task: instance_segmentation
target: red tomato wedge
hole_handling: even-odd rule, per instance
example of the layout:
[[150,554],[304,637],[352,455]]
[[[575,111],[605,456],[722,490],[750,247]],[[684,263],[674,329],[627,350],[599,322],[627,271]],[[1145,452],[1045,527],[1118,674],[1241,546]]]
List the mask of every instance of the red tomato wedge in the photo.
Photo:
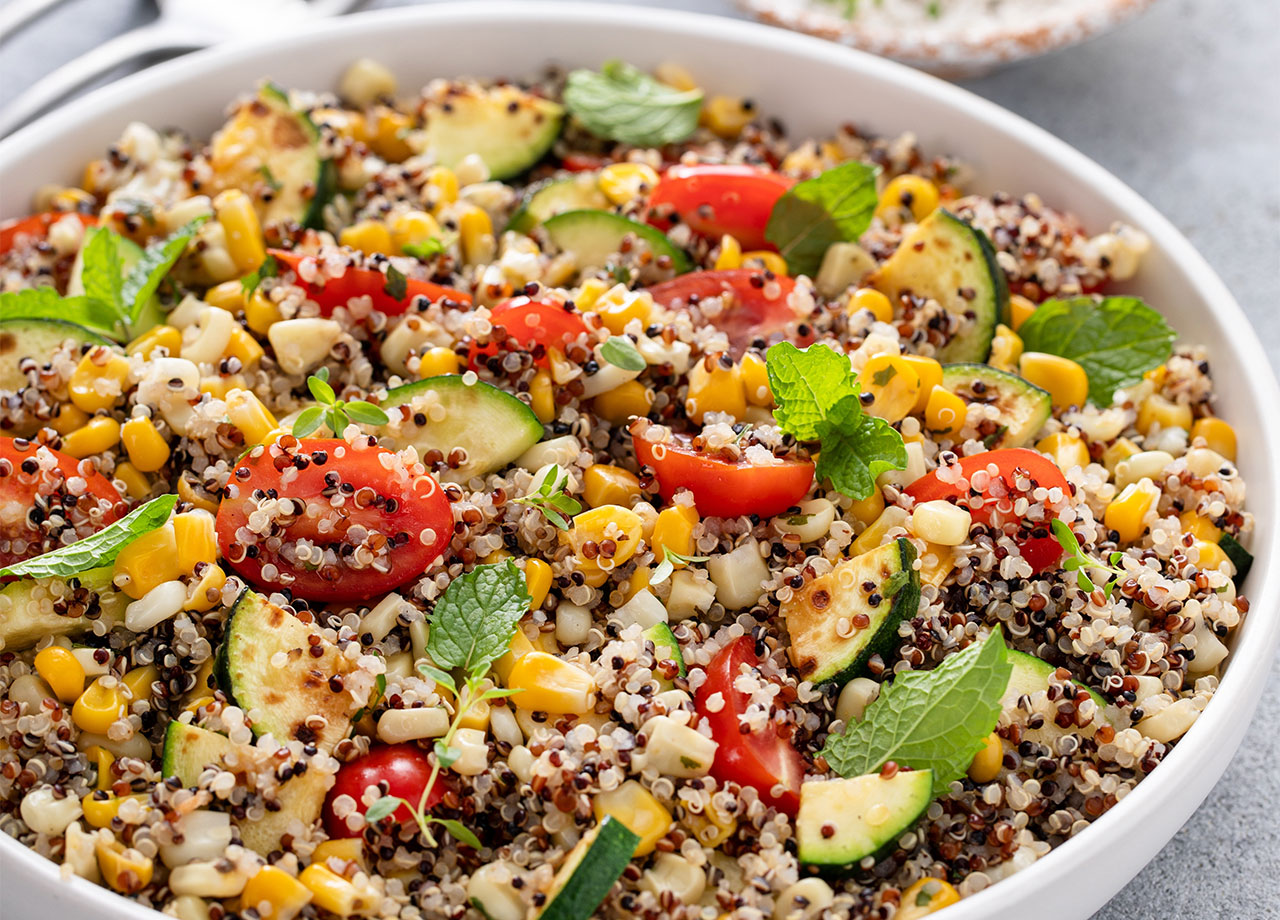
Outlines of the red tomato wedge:
[[678,165],[669,168],[650,194],[648,222],[666,232],[678,222],[686,224],[697,234],[716,240],[726,233],[736,238],[744,250],[777,249],[764,235],[774,204],[795,184],[795,180],[766,169],[745,165]]
[[[556,302],[536,300],[521,296],[497,304],[491,311],[491,323],[505,331],[506,341],[519,349],[532,352],[540,367],[547,364],[546,349],[555,347],[561,349],[584,333],[591,333],[581,315]],[[478,367],[483,359],[496,354],[499,348],[494,340],[485,345],[473,345],[470,357],[471,367]]]
[[[337,797],[347,795],[355,800],[360,814],[365,810],[362,801],[367,787],[387,782],[387,794],[418,805],[433,769],[426,753],[411,742],[391,745],[375,745],[365,754],[341,766],[324,803],[323,816],[326,831],[331,838],[351,838],[361,836],[362,831],[350,829],[345,818],[338,818],[332,805]],[[425,807],[428,811],[440,801],[447,787],[442,776],[438,776],[426,798]],[[407,806],[401,804],[389,818],[398,823],[412,823],[415,819]]]
[[[795,288],[795,280],[786,276],[768,276],[762,271],[750,268],[690,273],[647,289],[656,303],[668,308],[678,310],[698,301],[720,296],[724,301],[724,309],[707,321],[727,334],[734,356],[740,356],[759,338],[769,344],[782,338],[788,325],[799,318],[788,301]],[[796,338],[800,344],[809,344],[808,338]]]
[[109,480],[92,468],[92,464],[28,441],[0,437],[0,566],[6,566],[44,553],[89,536],[126,514],[127,504]]
[[450,503],[436,480],[419,463],[409,468],[394,452],[373,446],[358,450],[342,439],[296,439],[287,436],[249,452],[238,463],[216,516],[220,554],[237,573],[263,589],[289,588],[297,598],[330,601],[372,600],[420,576],[442,554],[452,536],[454,521]]
[[[748,636],[743,636],[721,650],[708,665],[706,682],[698,689],[695,702],[698,713],[707,720],[718,747],[710,773],[719,780],[754,787],[764,802],[793,817],[798,812],[800,787],[805,773],[805,761],[791,742],[779,736],[772,730],[742,734],[739,718],[749,708],[750,696],[734,688],[734,682],[745,668],[754,668],[758,663],[753,640]],[[724,704],[714,711],[710,700],[713,695],[719,695]],[[784,787],[778,795],[773,790],[778,786]]]
[[[1045,456],[1026,448],[1007,448],[965,457],[957,464],[965,484],[943,481],[936,470],[910,484],[905,491],[917,502],[954,499],[969,510],[974,520],[1011,533],[1024,523],[1012,510],[1016,481],[1023,476],[1033,483],[1032,487],[1055,488],[1070,496],[1070,487],[1058,466]],[[1022,553],[1035,570],[1039,571],[1057,563],[1061,555],[1061,547],[1052,535],[1026,536],[1020,543]]]
[[755,465],[745,461],[736,462],[697,452],[681,437],[674,443],[655,444],[641,436],[633,440],[638,463],[654,469],[662,496],[668,500],[683,487],[693,493],[697,509],[704,516],[731,517],[753,514],[768,517],[782,513],[803,499],[812,484],[815,467],[812,462],[799,460],[780,460],[770,465]]
[[95,226],[98,220],[95,216],[71,212],[62,212],[50,211],[0,223],[0,254],[4,254],[14,248],[20,237],[26,237],[37,240],[45,238],[51,226],[58,221],[69,216],[79,220],[84,227]]
[[470,294],[428,281],[410,278],[405,280],[405,296],[398,297],[388,291],[389,278],[383,272],[372,269],[348,267],[341,278],[330,278],[322,283],[305,281],[299,268],[305,262],[316,263],[316,257],[283,250],[271,249],[270,254],[298,275],[297,284],[305,289],[308,297],[320,304],[322,315],[329,316],[336,307],[344,306],[353,298],[368,295],[372,300],[373,308],[387,315],[399,315],[405,313],[420,295],[431,301],[450,300],[465,307],[471,304]]

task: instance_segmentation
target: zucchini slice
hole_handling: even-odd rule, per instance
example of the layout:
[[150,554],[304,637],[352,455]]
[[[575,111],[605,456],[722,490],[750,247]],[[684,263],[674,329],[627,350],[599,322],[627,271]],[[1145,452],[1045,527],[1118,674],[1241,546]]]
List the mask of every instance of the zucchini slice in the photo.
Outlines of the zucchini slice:
[[1052,397],[1048,392],[1032,384],[1021,377],[984,364],[965,363],[944,365],[942,386],[970,403],[980,403],[996,407],[999,414],[999,430],[984,442],[989,449],[1021,447],[1032,440],[1052,414]]
[[628,865],[641,838],[611,816],[606,816],[603,821],[584,836],[570,853],[554,878],[549,902],[539,915],[540,920],[589,920]]
[[[898,623],[917,614],[920,592],[919,574],[913,567],[917,552],[909,540],[901,538],[839,563],[832,571],[809,582],[780,607],[791,638],[789,654],[802,679],[817,683],[832,681],[843,683],[862,674],[870,658],[877,653],[888,659],[897,640]],[[869,623],[863,628],[855,628],[854,618],[865,615]]]
[[52,319],[21,318],[0,320],[0,392],[17,392],[28,386],[27,376],[19,370],[21,362],[28,357],[33,358],[41,365],[47,364],[53,352],[66,345],[79,349],[87,345],[115,345],[111,341],[74,323]]
[[987,358],[996,325],[1008,310],[1009,293],[1004,271],[998,266],[994,249],[984,233],[943,208],[937,208],[902,240],[894,254],[873,273],[870,283],[896,304],[900,296],[908,293],[937,300],[949,313],[967,319],[968,323],[941,348],[936,356],[942,362],[982,362]]
[[1253,555],[1232,535],[1224,533],[1219,539],[1218,544],[1233,565],[1236,571],[1233,580],[1237,585],[1242,584],[1250,570],[1254,561]]
[[[1000,702],[1006,711],[1015,709],[1021,696],[1031,696],[1048,691],[1051,676],[1057,670],[1056,666],[1035,656],[1010,648],[1007,652],[1008,659],[1012,666],[1009,682]],[[1073,679],[1071,683],[1086,690],[1100,710],[1104,719],[1118,730],[1130,727],[1128,721],[1094,689],[1087,687]],[[1050,721],[1038,730],[1024,730],[1022,737],[1037,741],[1057,738],[1067,732]],[[1091,725],[1079,731],[1085,735],[1092,735],[1096,728]]]
[[46,636],[72,636],[88,632],[98,619],[110,628],[123,622],[125,608],[131,600],[112,586],[113,566],[105,566],[65,578],[22,579],[6,584],[0,592],[0,650],[11,653],[21,652]]
[[[644,638],[654,643],[655,649],[655,657],[657,661],[672,660],[677,664],[679,677],[687,677],[687,669],[679,643],[669,625],[664,622],[658,622],[648,628],[643,634]],[[662,690],[673,689],[674,681],[658,678]]]
[[506,179],[523,172],[539,161],[553,145],[560,132],[564,111],[559,104],[509,85],[485,87],[474,84],[452,84],[445,91],[423,103],[424,126],[411,140],[418,153],[430,154],[439,165],[455,169],[467,155],[476,154],[487,165],[492,180]]
[[799,810],[796,820],[796,836],[799,862],[825,870],[840,871],[854,869],[862,859],[882,853],[893,848],[900,837],[910,829],[933,801],[931,770],[901,771],[886,779],[879,772],[857,777],[805,782],[801,785]]
[[331,160],[322,158],[319,152],[320,131],[307,114],[293,109],[286,94],[276,86],[265,84],[255,99],[242,103],[228,121],[213,138],[209,158],[217,187],[222,189],[239,188],[250,192],[263,223],[294,222],[309,228],[323,228],[323,210],[337,191],[336,168]]
[[434,448],[447,457],[456,447],[464,450],[467,456],[460,466],[444,471],[440,478],[461,483],[505,467],[543,438],[543,425],[529,406],[511,394],[483,381],[467,384],[461,375],[440,375],[391,389],[381,404],[384,410],[406,405],[412,410],[408,419],[395,419],[387,429],[399,446],[415,446],[421,457]]
[[550,239],[560,250],[574,253],[580,271],[591,268],[604,269],[611,265],[628,237],[648,248],[653,255],[670,257],[675,274],[689,272],[692,266],[687,256],[665,234],[653,227],[608,211],[580,209],[560,213],[546,220],[543,225]]
[[549,179],[531,186],[526,191],[519,206],[510,219],[507,229],[527,234],[532,229],[555,215],[572,210],[603,210],[609,207],[608,199],[598,187],[598,175],[594,173],[578,173],[566,178]]
[[[251,727],[255,735],[270,733],[281,742],[296,738],[327,750],[349,734],[351,717],[357,708],[350,693],[332,689],[330,681],[350,673],[356,667],[337,647],[321,638],[319,628],[300,619],[249,589],[238,598],[230,614],[215,670],[219,684],[253,720]],[[325,720],[325,725],[317,730],[307,726],[308,720],[318,716]],[[319,657],[313,654],[314,649],[321,649]],[[313,646],[312,638],[321,639]]]

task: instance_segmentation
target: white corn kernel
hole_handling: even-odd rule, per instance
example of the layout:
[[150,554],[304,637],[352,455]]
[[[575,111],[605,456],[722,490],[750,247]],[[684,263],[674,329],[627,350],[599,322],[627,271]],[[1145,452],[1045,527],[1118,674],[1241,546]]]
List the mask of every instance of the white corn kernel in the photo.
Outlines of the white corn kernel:
[[383,713],[377,724],[377,732],[380,740],[392,744],[424,738],[442,737],[449,729],[449,714],[441,707],[422,707],[410,709],[391,709]]
[[696,904],[704,892],[706,883],[706,874],[703,868],[680,855],[673,853],[660,853],[655,857],[652,867],[645,870],[639,883],[640,888],[648,890],[660,897],[664,892],[668,892],[685,905]]
[[867,707],[877,699],[880,693],[881,685],[871,679],[860,677],[852,680],[843,687],[837,699],[835,714],[837,718],[849,725],[861,720]]
[[496,741],[503,742],[515,746],[523,744],[524,738],[515,714],[511,706],[495,706],[490,707],[490,721],[489,728]]
[[1179,699],[1157,713],[1142,720],[1135,726],[1142,734],[1153,740],[1165,743],[1171,742],[1182,736],[1200,716],[1191,699]]
[[626,369],[610,363],[602,356],[599,347],[595,352],[595,360],[599,367],[596,373],[582,377],[583,389],[582,399],[587,399],[612,390],[625,383],[638,377],[641,372]]
[[580,447],[577,439],[572,434],[539,442],[528,449],[515,461],[515,465],[530,472],[542,471],[551,464],[556,464],[563,470],[572,464],[578,458]]
[[793,534],[803,543],[813,542],[826,536],[835,518],[835,505],[823,497],[802,502],[799,506],[799,511],[795,514],[785,513],[774,518],[775,529],[784,534]]
[[560,644],[568,648],[582,645],[588,640],[592,623],[592,614],[591,609],[562,600],[555,610],[556,638]]
[[821,914],[834,901],[834,893],[829,884],[819,878],[809,877],[794,883],[783,890],[776,900],[772,920],[809,920]]
[[877,485],[882,487],[891,484],[900,488],[906,486],[925,475],[926,467],[922,444],[913,440],[904,445],[907,457],[907,462],[905,470],[892,470],[882,473],[877,479]]
[[1121,491],[1128,485],[1139,481],[1144,478],[1156,479],[1165,468],[1175,460],[1171,453],[1161,450],[1149,450],[1137,453],[1117,464],[1115,471],[1116,488]]
[[80,818],[83,813],[79,800],[75,795],[67,795],[60,798],[56,796],[52,786],[42,785],[27,792],[21,800],[19,811],[22,819],[32,831],[51,837],[61,837],[68,826]]
[[95,655],[98,650],[91,647],[78,647],[71,649],[73,655],[84,670],[87,678],[96,678],[110,672],[110,656],[105,663],[99,663]]
[[507,764],[521,781],[527,783],[531,781],[533,776],[533,767],[535,759],[529,749],[522,744],[512,748],[507,758]]
[[133,632],[145,632],[182,611],[186,602],[187,592],[186,586],[180,581],[176,580],[158,584],[138,600],[134,601],[127,606],[125,612],[125,626]]
[[479,729],[463,728],[455,732],[451,745],[462,753],[450,767],[454,772],[464,776],[473,776],[482,773],[487,769],[488,751],[485,732]]
[[207,307],[200,314],[195,324],[183,331],[182,357],[197,364],[213,364],[221,358],[230,342],[236,322],[229,312],[215,307]]
[[245,875],[233,868],[225,872],[218,868],[219,864],[225,864],[220,860],[195,862],[172,869],[168,882],[170,890],[177,896],[185,895],[209,898],[228,898],[237,896],[244,890],[247,880]]
[[334,320],[312,317],[278,321],[271,325],[267,334],[278,364],[286,373],[300,375],[312,370],[323,362],[342,334],[342,326]]
[[212,201],[208,196],[198,195],[177,202],[169,206],[164,210],[163,223],[166,230],[172,232],[179,230],[187,224],[202,217],[212,217],[213,213]]
[[359,629],[362,638],[366,635],[371,636],[373,644],[379,642],[388,635],[397,624],[401,613],[414,609],[398,593],[390,593],[362,618]]
[[929,542],[947,546],[958,546],[967,540],[972,521],[969,511],[944,500],[934,500],[918,504],[912,512],[911,520],[912,528],[916,535]]
[[163,845],[159,849],[159,856],[166,866],[173,868],[197,861],[218,859],[232,840],[232,827],[229,814],[202,809],[186,813],[178,822],[177,827],[183,842]]
[[1202,478],[1215,474],[1225,466],[1231,465],[1227,459],[1220,454],[1207,448],[1194,448],[1187,452],[1185,458],[1188,470],[1195,476]]
[[39,712],[45,699],[56,699],[55,694],[46,682],[35,673],[28,673],[15,678],[8,688],[8,698],[16,703],[25,704],[27,714],[33,714]]

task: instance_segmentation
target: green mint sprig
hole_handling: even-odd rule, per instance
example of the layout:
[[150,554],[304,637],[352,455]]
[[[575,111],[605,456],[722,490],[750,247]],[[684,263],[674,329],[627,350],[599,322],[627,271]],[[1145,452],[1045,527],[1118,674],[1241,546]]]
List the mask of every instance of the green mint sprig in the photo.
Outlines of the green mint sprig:
[[1110,598],[1120,579],[1128,577],[1128,572],[1118,566],[1124,557],[1123,553],[1117,551],[1110,553],[1107,561],[1101,560],[1083,551],[1075,535],[1067,524],[1055,517],[1051,522],[1052,535],[1063,549],[1065,557],[1061,565],[1062,570],[1075,572],[1078,586],[1081,590],[1092,593],[1095,589],[1095,583],[1088,573],[1088,569],[1105,571],[1112,576],[1102,587],[1107,598]]
[[877,167],[856,161],[851,161],[825,171],[816,177],[799,183],[786,192],[773,206],[765,232],[766,237],[786,260],[791,274],[815,275],[820,269],[824,256],[831,245],[841,242],[856,242],[869,226],[878,203],[876,188]]
[[569,73],[563,96],[566,108],[588,131],[599,137],[643,147],[659,146],[686,140],[697,128],[703,95],[700,89],[681,91],[663,84],[620,60],[612,60],[605,63],[599,72],[582,69]]
[[542,479],[537,489],[529,495],[513,500],[518,504],[522,504],[539,510],[558,530],[568,530],[570,526],[570,519],[582,510],[582,505],[565,491],[568,480],[568,473],[561,470],[557,464],[552,464],[546,475]]
[[647,365],[646,360],[640,354],[629,337],[625,336],[613,336],[604,343],[600,348],[601,357],[608,363],[627,371],[636,372],[643,371]]
[[379,407],[362,400],[343,401],[338,399],[336,393],[329,382],[329,372],[327,367],[322,367],[306,381],[312,397],[321,405],[310,407],[299,414],[292,427],[292,434],[300,439],[314,432],[323,424],[339,438],[351,422],[373,426],[387,425],[390,420],[386,412]]

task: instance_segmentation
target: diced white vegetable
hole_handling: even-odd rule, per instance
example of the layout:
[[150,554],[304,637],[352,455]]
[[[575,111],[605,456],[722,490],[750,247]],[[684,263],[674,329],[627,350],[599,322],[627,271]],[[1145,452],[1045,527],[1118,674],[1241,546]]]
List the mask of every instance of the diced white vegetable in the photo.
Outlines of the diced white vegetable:
[[28,673],[15,678],[8,688],[8,699],[20,704],[26,703],[26,714],[34,714],[40,710],[45,699],[56,699],[55,695],[47,683],[35,673]]
[[185,895],[208,898],[228,898],[238,896],[244,889],[248,879],[245,875],[234,868],[224,872],[218,866],[230,865],[220,860],[216,862],[211,860],[190,863],[174,869],[170,874],[168,883],[171,891],[176,895]]
[[460,775],[471,776],[481,774],[487,767],[487,759],[488,751],[485,731],[471,728],[460,728],[453,736],[451,745],[462,753],[449,768]]
[[524,738],[513,710],[511,706],[495,706],[491,706],[489,728],[496,741],[503,742],[515,746],[523,744]]
[[1175,458],[1169,453],[1162,450],[1150,450],[1137,453],[1128,458],[1117,463],[1115,470],[1115,482],[1117,489],[1121,490],[1131,483],[1135,483],[1144,478],[1155,479]]
[[131,602],[125,609],[125,626],[130,630],[136,632],[145,632],[182,611],[187,597],[187,587],[180,581],[176,580],[158,584],[138,600]]
[[1204,674],[1212,671],[1228,656],[1228,649],[1205,620],[1201,619],[1193,633],[1196,641],[1194,659],[1188,662],[1188,672],[1194,674]]
[[691,346],[687,343],[678,340],[668,344],[660,339],[652,339],[642,335],[636,343],[636,348],[649,365],[670,364],[677,375],[687,372],[690,362]]
[[644,723],[643,730],[648,740],[641,759],[642,769],[653,768],[663,775],[686,778],[706,775],[710,769],[718,747],[717,743],[690,727],[664,715],[652,718]]
[[624,626],[636,623],[646,629],[658,623],[666,623],[668,619],[668,611],[662,603],[648,588],[639,591],[621,606],[615,609],[613,617],[621,621]]
[[362,618],[360,626],[361,636],[370,635],[374,643],[379,642],[396,626],[400,613],[414,609],[398,594],[393,592],[389,594]]
[[818,272],[814,280],[817,292],[826,299],[834,299],[851,286],[859,283],[861,279],[876,268],[876,263],[873,257],[858,244],[850,242],[838,242],[828,247]]
[[669,892],[685,904],[695,904],[702,895],[706,884],[706,875],[704,869],[681,856],[674,853],[660,853],[655,857],[653,865],[644,872],[638,886],[660,896],[665,892]]
[[581,646],[588,639],[592,623],[592,614],[591,609],[562,600],[558,605],[555,612],[556,621],[556,640],[565,647]]
[[202,809],[185,814],[178,822],[177,828],[183,842],[160,846],[159,856],[166,866],[173,868],[201,860],[212,860],[220,858],[232,839],[232,826],[229,814]]
[[[568,435],[539,442],[528,449],[515,461],[515,465],[530,472],[539,471],[551,464],[559,465],[562,470],[573,463],[578,457],[580,450],[578,440],[573,436]],[[535,477],[534,489],[540,481]]]
[[1220,454],[1207,448],[1194,448],[1188,451],[1185,458],[1189,472],[1198,477],[1203,478],[1215,474],[1223,467],[1229,465],[1229,461]]
[[604,358],[599,346],[595,350],[595,359],[600,367],[595,374],[583,375],[582,382],[584,387],[583,398],[590,398],[613,389],[639,376],[640,371],[629,370],[610,363]]
[[411,354],[420,354],[432,347],[450,347],[453,339],[442,327],[420,316],[407,315],[389,331],[380,348],[380,354],[383,361],[389,369],[401,375],[408,374],[407,362]]
[[77,821],[69,824],[64,831],[64,865],[69,866],[74,873],[94,883],[100,882],[101,877],[96,855],[94,842],[96,834],[88,832]]
[[334,320],[312,317],[277,321],[272,324],[267,333],[278,363],[286,373],[298,375],[306,373],[321,364],[342,335],[342,326]]
[[670,579],[671,585],[666,607],[671,620],[677,621],[695,617],[709,609],[715,599],[716,593],[715,584],[684,568],[673,573]]
[[821,914],[834,901],[834,893],[831,887],[820,878],[810,877],[794,883],[783,890],[776,900],[772,920],[809,920]]
[[1182,736],[1200,716],[1191,699],[1179,699],[1157,713],[1142,720],[1135,726],[1141,733],[1153,740],[1165,743],[1171,742]]
[[511,883],[513,875],[509,866],[499,860],[482,866],[471,875],[466,890],[468,901],[478,904],[488,920],[523,920],[528,908],[517,890]]
[[922,444],[913,440],[904,444],[907,457],[907,462],[905,470],[892,470],[882,473],[877,479],[877,485],[882,487],[891,484],[900,488],[907,485],[925,475],[926,467]]
[[770,578],[769,570],[759,552],[756,540],[747,540],[732,551],[713,556],[707,564],[707,569],[716,588],[716,598],[727,610],[740,610],[755,604],[764,592],[763,584]]
[[927,541],[946,546],[957,546],[967,541],[972,519],[969,511],[944,500],[935,500],[921,503],[914,508],[911,518],[912,528],[916,535]]
[[360,58],[350,65],[344,73],[338,87],[340,96],[353,104],[356,108],[363,109],[380,99],[394,96],[397,90],[397,82],[395,76],[384,64],[369,58]]

